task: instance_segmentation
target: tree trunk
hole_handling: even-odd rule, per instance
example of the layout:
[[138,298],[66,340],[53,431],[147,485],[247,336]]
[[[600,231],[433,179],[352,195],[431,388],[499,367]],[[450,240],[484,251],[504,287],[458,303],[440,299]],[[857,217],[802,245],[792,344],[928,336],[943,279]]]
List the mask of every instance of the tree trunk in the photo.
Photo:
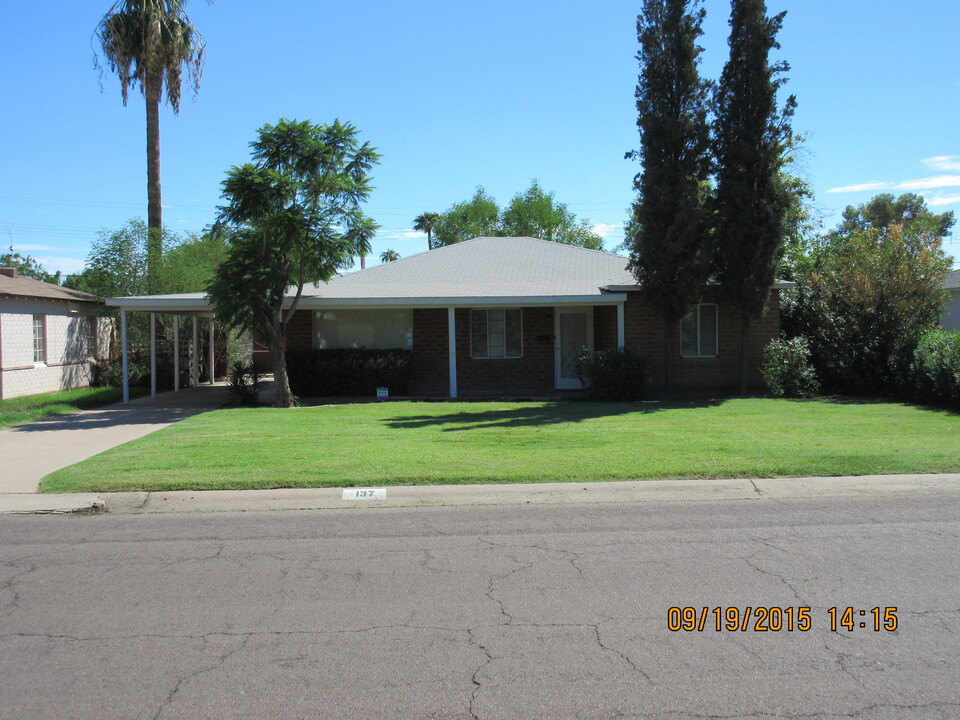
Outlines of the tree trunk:
[[665,365],[664,372],[664,394],[666,398],[670,398],[674,393],[673,380],[673,365],[672,361],[673,355],[673,345],[672,345],[674,322],[664,319],[664,361]]
[[152,74],[147,77],[144,90],[146,101],[147,156],[148,235],[147,252],[147,287],[150,294],[160,293],[160,267],[162,260],[162,207],[161,194],[159,112],[162,78]]
[[294,398],[290,389],[286,365],[285,354],[281,341],[277,342],[271,333],[269,344],[275,384],[275,408],[287,408],[294,407]]
[[745,397],[748,393],[749,350],[750,328],[750,316],[745,313],[741,315],[740,362],[740,394]]

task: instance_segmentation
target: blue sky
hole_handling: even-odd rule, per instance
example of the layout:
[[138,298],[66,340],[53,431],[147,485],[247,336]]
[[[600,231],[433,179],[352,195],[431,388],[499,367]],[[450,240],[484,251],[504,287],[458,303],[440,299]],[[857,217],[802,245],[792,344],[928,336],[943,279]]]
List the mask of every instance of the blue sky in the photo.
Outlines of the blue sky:
[[[389,247],[404,256],[426,250],[426,238],[411,231],[412,218],[424,211],[442,211],[483,185],[502,205],[535,178],[580,216],[595,223],[609,250],[619,244],[638,164],[622,157],[638,144],[633,93],[637,76],[635,20],[642,3],[608,0],[593,3],[529,0],[331,3],[311,1],[193,0],[186,8],[208,44],[200,95],[184,94],[179,117],[164,106],[161,117],[164,223],[174,231],[198,231],[213,221],[225,171],[249,159],[249,144],[259,127],[283,117],[325,123],[337,118],[352,122],[383,155],[367,211],[382,227],[374,243],[374,258]],[[768,2],[770,13],[787,10],[778,58],[791,63],[788,88],[799,100],[793,128],[809,135],[802,169],[814,188],[826,227],[834,226],[844,205],[865,202],[877,192],[923,193],[934,211],[960,211],[960,81],[955,32],[960,13],[956,0],[930,0],[912,5],[881,0],[786,0]],[[39,258],[49,270],[79,271],[99,228],[118,229],[130,218],[146,216],[144,104],[138,93],[123,107],[117,78],[94,71],[92,33],[110,0],[37,1],[4,4],[5,41],[0,47],[2,170],[0,174],[0,246]],[[716,79],[726,58],[729,2],[707,0],[702,73]],[[960,234],[945,247],[960,257]]]

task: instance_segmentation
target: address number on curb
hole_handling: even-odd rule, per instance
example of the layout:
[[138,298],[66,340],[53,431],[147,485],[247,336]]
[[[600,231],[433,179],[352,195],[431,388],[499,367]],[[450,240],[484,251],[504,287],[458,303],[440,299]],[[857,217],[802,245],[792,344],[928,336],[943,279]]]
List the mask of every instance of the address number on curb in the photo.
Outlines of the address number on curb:
[[347,500],[382,499],[386,499],[386,488],[349,488],[344,489],[342,499]]

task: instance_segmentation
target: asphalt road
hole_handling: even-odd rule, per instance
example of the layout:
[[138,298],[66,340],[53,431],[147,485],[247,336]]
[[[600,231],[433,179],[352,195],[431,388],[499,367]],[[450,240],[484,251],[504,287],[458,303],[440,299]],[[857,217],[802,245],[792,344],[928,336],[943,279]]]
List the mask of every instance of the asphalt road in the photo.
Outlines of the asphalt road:
[[[299,512],[0,518],[0,718],[271,718],[772,718],[943,719],[960,717],[960,493],[914,497],[413,508]],[[705,629],[670,631],[671,607],[692,607]],[[756,630],[757,608],[777,608],[761,626],[780,620],[781,631]],[[749,606],[747,629],[715,631],[716,615],[741,627]],[[885,608],[895,608],[896,630],[873,630],[874,619],[893,624]],[[847,608],[852,607],[853,631],[841,626]],[[833,606],[839,630],[830,629]]]

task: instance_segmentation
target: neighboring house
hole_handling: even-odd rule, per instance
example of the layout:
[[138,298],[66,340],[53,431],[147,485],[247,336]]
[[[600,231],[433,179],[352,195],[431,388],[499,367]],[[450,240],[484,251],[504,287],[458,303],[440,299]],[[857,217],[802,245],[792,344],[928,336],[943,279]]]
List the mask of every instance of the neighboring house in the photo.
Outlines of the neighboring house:
[[[525,237],[475,238],[332,279],[329,283],[306,287],[295,314],[287,325],[287,348],[409,348],[413,353],[413,373],[409,390],[412,395],[458,396],[540,394],[580,387],[574,358],[582,348],[601,349],[623,346],[649,358],[650,386],[655,393],[663,380],[663,324],[626,268],[626,257]],[[739,389],[740,319],[715,287],[707,287],[694,311],[682,322],[674,339],[674,380],[679,391],[732,393]],[[779,283],[772,288],[765,316],[752,326],[749,360],[751,389],[762,391],[762,349],[779,331],[779,289],[789,284]],[[214,311],[203,294],[108,299],[107,303],[123,310],[188,314]]]
[[88,386],[91,375],[91,364],[96,361],[98,349],[105,344],[106,322],[97,317],[101,305],[94,296],[22,276],[14,268],[0,268],[0,399]]
[[950,293],[950,297],[946,306],[941,316],[941,326],[946,330],[960,330],[960,269],[949,272],[942,286]]

